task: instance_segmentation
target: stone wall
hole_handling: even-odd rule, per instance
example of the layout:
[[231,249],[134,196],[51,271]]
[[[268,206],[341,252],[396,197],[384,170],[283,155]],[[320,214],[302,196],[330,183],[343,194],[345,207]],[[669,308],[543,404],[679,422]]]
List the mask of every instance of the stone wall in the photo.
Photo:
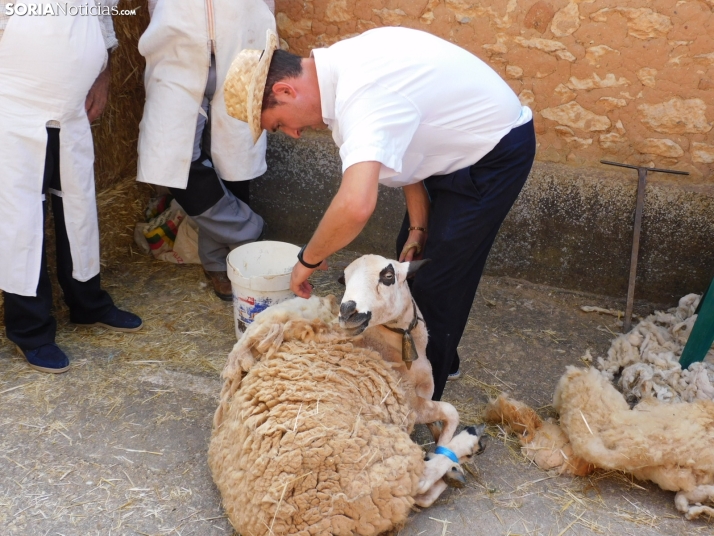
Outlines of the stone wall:
[[[525,187],[501,228],[486,266],[487,274],[521,278],[532,282],[624,298],[627,293],[637,181],[637,173],[617,168],[598,169],[537,161]],[[687,293],[704,291],[714,275],[714,190],[707,185],[659,184],[650,182],[647,186],[635,298],[671,305]],[[300,244],[308,241],[339,186],[341,165],[338,151],[328,131],[308,132],[298,141],[281,134],[269,135],[268,154],[269,169],[265,177],[251,184],[251,205],[268,223],[268,238]],[[366,253],[377,253],[391,257],[395,255],[395,241],[405,210],[402,189],[380,187],[377,209],[364,230],[348,248]]]
[[534,112],[539,161],[564,163],[580,167],[601,167],[600,159],[689,171],[691,176],[655,174],[649,180],[711,185],[714,181],[714,0],[421,0],[276,0],[277,20],[283,47],[301,55],[372,28],[391,25],[410,27],[427,31],[464,47],[491,65]]

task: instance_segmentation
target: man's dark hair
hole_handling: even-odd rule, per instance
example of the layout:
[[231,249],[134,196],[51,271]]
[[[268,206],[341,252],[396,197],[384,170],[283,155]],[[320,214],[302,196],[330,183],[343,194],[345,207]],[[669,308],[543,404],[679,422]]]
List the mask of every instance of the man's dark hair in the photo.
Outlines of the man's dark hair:
[[278,103],[272,88],[274,84],[288,78],[298,78],[302,73],[301,57],[286,51],[278,49],[274,52],[267,76],[262,105],[262,110],[266,110],[275,107]]

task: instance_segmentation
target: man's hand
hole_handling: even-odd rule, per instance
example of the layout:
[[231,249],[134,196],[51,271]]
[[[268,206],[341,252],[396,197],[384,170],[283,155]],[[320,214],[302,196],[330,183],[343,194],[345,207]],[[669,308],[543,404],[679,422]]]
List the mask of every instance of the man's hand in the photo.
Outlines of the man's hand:
[[427,236],[426,230],[428,225],[430,206],[430,202],[429,197],[423,182],[418,182],[403,187],[410,225],[409,234],[399,257],[400,262],[416,260],[422,259]]
[[[365,161],[350,166],[345,172],[339,189],[329,206],[303,254],[307,256],[305,260],[309,264],[318,262],[319,259],[323,259],[321,265],[315,269],[327,270],[327,263],[323,260],[350,243],[363,229],[373,212],[377,203],[380,163],[376,161]],[[297,296],[309,299],[313,287],[306,281],[314,270],[307,267],[298,262],[293,268],[290,287]]]
[[90,89],[85,100],[85,109],[90,123],[99,117],[104,110],[108,101],[111,73],[108,62],[105,70],[100,73]]
[[327,265],[326,261],[323,261],[318,268],[312,269],[306,267],[299,262],[295,264],[292,271],[290,285],[290,289],[298,296],[306,299],[310,297],[313,287],[308,281],[309,276],[316,270],[327,270]]
[[410,231],[407,239],[399,257],[399,261],[402,262],[422,259],[427,236],[426,231],[416,230]]

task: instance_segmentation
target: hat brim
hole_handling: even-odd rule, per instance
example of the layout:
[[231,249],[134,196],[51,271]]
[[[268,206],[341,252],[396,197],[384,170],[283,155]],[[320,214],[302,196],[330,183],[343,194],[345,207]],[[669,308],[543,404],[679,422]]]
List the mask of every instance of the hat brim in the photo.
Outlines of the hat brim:
[[259,139],[263,131],[261,124],[262,103],[268,72],[274,52],[279,48],[279,41],[276,33],[268,29],[266,37],[266,47],[260,58],[251,78],[248,89],[247,100],[247,117],[254,143]]
[[263,130],[261,126],[262,101],[269,69],[274,52],[279,48],[279,41],[276,33],[272,29],[266,32],[265,50],[255,49],[243,49],[233,61],[227,73],[223,86],[224,99],[227,113],[234,118],[247,123],[254,143],[261,137]]

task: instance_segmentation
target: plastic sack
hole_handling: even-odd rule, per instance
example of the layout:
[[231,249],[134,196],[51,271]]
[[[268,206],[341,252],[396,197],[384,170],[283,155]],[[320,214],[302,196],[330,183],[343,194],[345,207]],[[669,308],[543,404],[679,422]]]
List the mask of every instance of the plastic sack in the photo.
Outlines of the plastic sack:
[[171,196],[167,194],[151,200],[145,212],[146,216],[151,218],[147,223],[137,223],[134,230],[134,241],[143,253],[150,253],[157,259],[178,264],[201,264],[198,255],[198,229],[195,223],[188,217],[180,206]]

